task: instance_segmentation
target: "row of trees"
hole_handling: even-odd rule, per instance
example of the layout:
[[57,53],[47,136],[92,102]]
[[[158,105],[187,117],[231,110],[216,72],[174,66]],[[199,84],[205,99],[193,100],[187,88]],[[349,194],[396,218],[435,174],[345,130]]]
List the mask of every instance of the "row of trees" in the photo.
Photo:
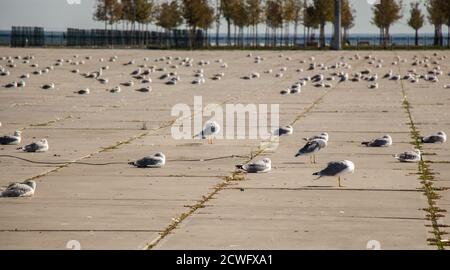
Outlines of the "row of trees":
[[[158,4],[153,0],[97,0],[94,16],[94,20],[105,21],[105,30],[109,24],[111,28],[121,23],[123,29],[140,30],[147,29],[150,24],[161,27],[168,32],[179,27],[184,24],[189,28],[192,39],[198,29],[203,29],[208,36],[208,31],[215,26],[216,34],[216,44],[219,44],[219,34],[223,21],[226,25],[228,45],[243,45],[245,33],[252,38],[252,44],[257,46],[258,29],[261,24],[266,25],[265,40],[272,46],[279,44],[279,39],[283,40],[282,45],[298,44],[299,28],[300,24],[304,26],[303,34],[307,43],[315,42],[315,30],[319,30],[319,45],[325,46],[325,26],[334,20],[334,0],[171,0],[165,0]],[[380,38],[385,45],[390,41],[390,27],[403,17],[403,0],[378,0],[373,7],[373,14],[372,23],[380,29]],[[423,0],[428,12],[427,20],[435,27],[435,45],[443,45],[442,27],[447,24],[450,30],[450,0]],[[354,26],[355,12],[348,0],[342,0],[342,8],[341,12],[344,41],[347,41],[348,32]],[[418,32],[423,26],[426,20],[419,2],[413,2],[411,6],[408,24],[416,31],[416,44],[418,44]],[[291,31],[293,26],[293,36]]]
[[[325,47],[325,25],[333,20],[334,0],[217,0],[168,0],[158,4],[152,0],[97,0],[93,19],[105,22],[105,29],[122,24],[122,28],[128,30],[148,30],[149,24],[155,24],[169,32],[185,23],[193,36],[197,29],[203,29],[208,36],[208,30],[216,25],[216,44],[219,44],[219,34],[222,21],[226,23],[228,44],[244,45],[245,30],[252,38],[252,44],[257,45],[258,30],[261,23],[266,25],[265,40],[274,46],[278,44],[278,40],[282,38],[284,45],[298,44],[298,36],[299,26],[303,24],[305,38],[309,43],[315,40],[313,29],[320,29],[320,44]],[[343,29],[345,36],[354,25],[355,12],[351,7],[348,0],[343,0],[342,15],[343,19]],[[294,35],[290,35],[293,25]]]

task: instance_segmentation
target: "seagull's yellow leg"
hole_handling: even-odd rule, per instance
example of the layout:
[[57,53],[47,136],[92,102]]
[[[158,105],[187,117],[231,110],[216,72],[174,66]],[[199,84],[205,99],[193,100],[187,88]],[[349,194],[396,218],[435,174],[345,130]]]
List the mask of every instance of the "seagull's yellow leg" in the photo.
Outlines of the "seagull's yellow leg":
[[341,188],[342,187],[341,182],[341,178],[339,175],[338,180],[338,187]]
[[314,153],[313,157],[314,161],[314,164],[316,164],[316,157]]

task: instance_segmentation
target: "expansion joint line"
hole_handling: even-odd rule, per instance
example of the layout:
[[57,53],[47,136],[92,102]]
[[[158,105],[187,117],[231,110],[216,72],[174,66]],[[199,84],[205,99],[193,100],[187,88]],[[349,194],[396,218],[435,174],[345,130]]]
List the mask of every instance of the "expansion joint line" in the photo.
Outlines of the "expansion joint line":
[[[189,206],[189,210],[179,215],[178,217],[172,218],[172,222],[161,232],[159,236],[152,241],[143,247],[146,250],[150,250],[157,246],[158,244],[174,230],[187,218],[196,212],[197,210],[205,207],[207,202],[211,200],[216,194],[225,189],[232,183],[237,181],[241,181],[245,180],[245,174],[235,169],[230,176],[225,177],[223,182],[220,183],[213,187],[213,190],[209,194],[202,196],[202,199],[198,201],[195,205]],[[333,88],[330,90],[328,90],[318,98],[302,112],[295,117],[291,123],[292,125],[296,123],[303,118],[317,106],[324,98],[327,94],[333,90]],[[243,163],[247,163],[259,156],[265,152],[264,148],[251,152],[248,159]]]
[[[436,205],[441,196],[436,193],[440,190],[434,187],[434,174],[431,169],[426,160],[423,160],[423,155],[421,160],[418,164],[418,173],[422,185],[421,189],[426,197],[428,206],[422,210],[426,212],[426,218],[431,222],[430,226],[432,230],[429,232],[434,236],[427,239],[428,244],[436,246],[439,250],[445,250],[445,246],[449,246],[448,242],[444,242],[442,239],[442,235],[448,234],[440,229],[443,227],[447,227],[443,224],[439,224],[438,219],[444,217],[443,213],[447,212]],[[410,128],[411,144],[417,149],[422,151],[423,147],[420,133],[417,129],[411,111],[411,105],[408,100],[406,91],[402,79],[400,82],[403,97],[403,101],[402,105],[408,118],[408,124]],[[399,75],[401,73],[400,63],[399,65]]]

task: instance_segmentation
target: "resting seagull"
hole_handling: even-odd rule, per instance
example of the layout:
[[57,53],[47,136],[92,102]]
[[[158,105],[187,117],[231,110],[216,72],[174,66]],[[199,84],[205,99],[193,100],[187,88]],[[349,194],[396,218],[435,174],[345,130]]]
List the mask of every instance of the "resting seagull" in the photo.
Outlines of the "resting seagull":
[[165,164],[166,158],[164,154],[160,152],[158,153],[157,153],[152,156],[148,156],[133,162],[130,162],[129,164],[139,168],[162,168]]
[[392,144],[392,137],[389,135],[384,135],[383,137],[379,138],[366,142],[362,142],[362,145],[366,145],[368,147],[384,147],[391,146]]
[[395,158],[401,162],[420,162],[421,160],[421,151],[417,149],[416,149],[412,151],[409,151],[399,154],[394,155],[394,159]]
[[2,191],[0,191],[0,197],[29,197],[33,196],[34,193],[36,188],[36,182],[32,180],[28,180],[22,183],[15,183],[11,184]]
[[77,91],[74,91],[74,93],[81,95],[88,95],[90,93],[90,89],[88,88],[83,88],[85,89],[81,89]]
[[446,133],[442,131],[438,132],[437,133],[427,137],[422,137],[421,140],[424,143],[441,143],[441,144],[446,142],[447,138]]
[[289,135],[293,134],[293,127],[290,125],[289,125],[285,127],[281,127],[274,131],[273,135],[276,136],[280,137],[284,135]]
[[213,139],[220,131],[220,126],[217,122],[213,121],[208,121],[205,125],[204,129],[201,132],[195,136],[193,137],[195,138],[208,139],[208,143],[211,144],[213,143]]
[[321,171],[315,173],[312,175],[319,176],[316,180],[317,180],[323,177],[338,177],[338,186],[341,187],[341,176],[345,174],[352,173],[354,173],[355,167],[354,163],[352,161],[345,160],[341,161],[337,161],[328,163],[327,167]]
[[55,84],[53,83],[49,83],[51,84],[45,84],[41,86],[41,88],[46,90],[50,89],[54,89],[55,88]]
[[10,136],[10,135],[1,136],[0,139],[0,145],[16,145],[20,144],[21,140],[21,131],[15,131],[14,135]]
[[17,150],[22,150],[25,152],[44,152],[48,151],[49,147],[48,142],[46,139],[43,139],[37,142],[33,143],[32,143],[23,147],[18,148]]
[[[301,148],[295,156],[296,157],[303,156],[307,155],[310,156],[310,163],[316,163],[316,161],[315,154],[327,146],[327,141],[323,139],[317,139],[309,141],[308,141],[305,146]],[[313,162],[311,159],[311,154],[313,158]]]
[[270,171],[271,169],[271,161],[269,158],[265,158],[265,159],[251,163],[246,164],[242,165],[236,165],[236,168],[242,171],[249,173],[265,173]]

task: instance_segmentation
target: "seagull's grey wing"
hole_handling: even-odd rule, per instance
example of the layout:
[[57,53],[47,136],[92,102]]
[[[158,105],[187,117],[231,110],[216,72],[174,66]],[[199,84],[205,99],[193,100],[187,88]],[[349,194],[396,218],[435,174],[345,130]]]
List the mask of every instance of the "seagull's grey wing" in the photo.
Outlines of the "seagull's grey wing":
[[427,137],[425,137],[421,140],[425,143],[434,143],[443,142],[442,137],[434,135]]
[[156,157],[145,157],[141,159],[136,161],[135,164],[138,167],[144,168],[145,167],[150,167],[162,165],[162,161],[160,158]]
[[369,145],[371,147],[382,147],[386,145],[387,145],[388,141],[387,140],[383,138],[378,138],[380,139],[376,139],[370,142]]
[[267,168],[267,164],[261,161],[257,161],[259,162],[251,163],[247,164],[243,166],[244,170],[245,170],[250,173],[254,173],[266,170]]
[[288,134],[289,132],[289,130],[285,128],[280,128],[276,130],[274,134],[278,136],[282,136]]
[[24,151],[29,152],[35,152],[40,149],[41,146],[37,143],[31,143],[33,144],[26,145],[23,149]]
[[347,165],[345,163],[341,162],[330,162],[325,169],[323,169],[320,173],[321,176],[334,176],[347,169]]
[[417,153],[413,152],[406,152],[399,155],[400,160],[401,159],[406,160],[412,160],[417,159],[418,156]]
[[18,183],[17,183],[9,185],[6,190],[0,192],[0,197],[18,197],[30,195],[31,191],[32,193],[33,191],[32,187],[28,186],[29,185]]
[[314,141],[309,141],[303,148],[299,150],[300,153],[305,154],[316,152],[320,150],[320,149],[324,147],[324,144],[319,140],[312,140]]
[[3,136],[1,137],[0,138],[0,144],[3,145],[7,145],[12,143],[17,142],[17,138],[13,136]]

